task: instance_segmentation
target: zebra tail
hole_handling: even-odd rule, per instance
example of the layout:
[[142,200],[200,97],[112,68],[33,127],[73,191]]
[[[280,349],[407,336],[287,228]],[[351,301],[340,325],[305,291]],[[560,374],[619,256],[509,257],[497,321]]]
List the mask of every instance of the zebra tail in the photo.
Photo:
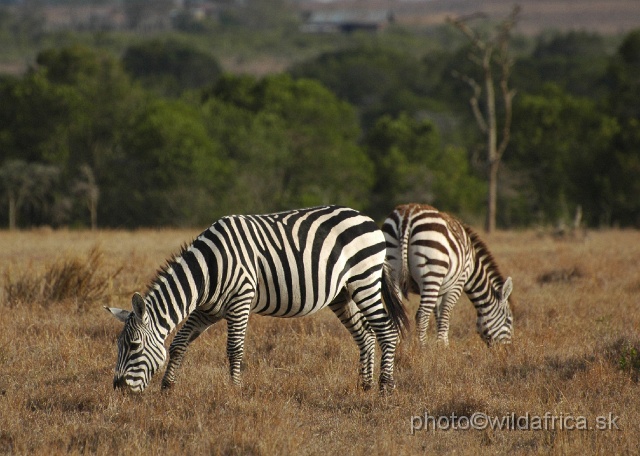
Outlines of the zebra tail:
[[410,228],[409,223],[407,223],[404,231],[399,238],[400,247],[401,253],[401,261],[399,283],[400,289],[404,297],[408,299],[408,293],[410,288],[411,280],[408,263],[408,256],[409,240]]
[[393,323],[398,330],[401,337],[405,337],[406,334],[409,328],[410,322],[400,294],[396,284],[392,277],[392,269],[388,262],[385,260],[383,267],[382,288],[382,296],[387,311]]

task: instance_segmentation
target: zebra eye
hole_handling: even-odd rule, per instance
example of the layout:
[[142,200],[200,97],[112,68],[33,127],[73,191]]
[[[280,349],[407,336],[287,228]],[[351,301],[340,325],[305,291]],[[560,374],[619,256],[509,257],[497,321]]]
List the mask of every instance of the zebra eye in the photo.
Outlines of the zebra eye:
[[130,350],[135,351],[136,351],[140,348],[142,344],[142,340],[140,339],[134,339],[130,341],[129,346]]

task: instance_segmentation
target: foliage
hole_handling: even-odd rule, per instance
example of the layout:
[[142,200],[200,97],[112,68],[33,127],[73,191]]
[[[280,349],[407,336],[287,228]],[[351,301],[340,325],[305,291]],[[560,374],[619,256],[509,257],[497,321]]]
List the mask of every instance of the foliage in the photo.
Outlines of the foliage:
[[[208,220],[215,211],[214,191],[218,189],[225,174],[225,164],[214,141],[208,134],[198,109],[181,101],[151,100],[131,118],[129,128],[123,133],[117,152],[111,159],[118,172],[109,175],[103,182],[104,198],[101,207],[109,216],[100,218],[108,220],[110,224],[137,225],[149,226],[162,225],[175,225],[179,226],[203,223],[202,217]],[[189,188],[197,192],[201,187],[211,192],[211,198],[204,202],[192,198]]]
[[566,91],[573,95],[588,97],[594,99],[600,99],[605,93],[603,84],[608,62],[608,46],[603,36],[582,31],[572,31],[564,34],[540,35],[536,40],[536,44],[531,54],[520,57],[516,64],[517,70],[514,74],[514,87],[534,93],[539,92],[545,84],[553,82]]
[[520,119],[513,127],[513,156],[508,161],[509,165],[521,170],[529,176],[522,184],[534,188],[534,197],[526,210],[530,215],[528,222],[534,222],[537,214],[541,213],[548,218],[547,222],[555,223],[559,220],[569,221],[579,204],[583,207],[586,221],[590,224],[610,223],[614,203],[611,186],[614,176],[611,171],[615,161],[611,148],[611,141],[620,128],[614,118],[598,111],[593,101],[569,95],[554,85],[548,85],[540,95],[522,95],[516,101],[514,117]]
[[[14,218],[19,228],[41,224],[84,226],[99,220],[101,226],[187,225],[208,223],[217,216],[232,212],[262,212],[327,202],[348,204],[383,216],[397,202],[431,202],[444,209],[477,221],[484,204],[480,198],[486,191],[477,178],[486,172],[477,159],[481,145],[468,105],[468,86],[451,75],[454,70],[476,77],[467,44],[449,28],[420,33],[395,25],[375,35],[362,33],[314,35],[298,32],[299,19],[290,15],[282,1],[225,5],[226,21],[208,20],[202,28],[185,33],[154,30],[137,36],[130,32],[47,32],[37,26],[38,8],[0,11],[0,59],[18,55],[31,64],[21,76],[0,76],[0,169],[11,160],[58,168],[58,180],[49,188],[45,204],[24,204]],[[581,32],[547,33],[532,39],[517,37],[519,53],[511,74],[515,90],[514,138],[503,165],[499,198],[502,227],[567,219],[580,204],[587,225],[640,225],[640,159],[638,31],[623,36],[617,49],[617,39]],[[93,172],[92,188],[100,203],[87,211],[87,194],[77,190],[87,168]],[[292,61],[292,70],[263,77],[222,74],[221,61],[227,71],[272,73]],[[8,220],[10,211],[6,190],[0,208],[0,219]],[[139,31],[148,26],[144,17],[138,17]],[[145,4],[131,4],[133,14]]]
[[227,75],[205,97],[204,108],[209,112],[210,126],[236,164],[234,175],[236,188],[231,192],[235,195],[237,206],[248,212],[270,209],[277,210],[294,207],[333,203],[358,207],[364,205],[371,185],[372,165],[357,144],[359,129],[352,107],[336,98],[333,94],[316,82],[304,79],[295,81],[287,75],[268,76],[260,81],[247,76],[236,77]]
[[394,205],[409,201],[418,201],[436,205],[439,209],[468,215],[473,214],[481,203],[484,192],[484,186],[479,179],[472,175],[465,149],[453,146],[442,147],[438,133],[433,123],[427,120],[417,120],[402,113],[398,118],[383,116],[370,131],[364,141],[370,157],[376,168],[376,181],[373,191],[373,204],[369,211],[377,217],[383,217]]
[[180,42],[174,39],[163,41],[159,39],[153,39],[130,46],[124,53],[122,60],[125,70],[146,87],[154,87],[162,94],[177,96],[186,90],[200,88],[212,84],[222,74],[222,68],[215,58],[209,54],[195,49],[192,45]]
[[39,160],[55,163],[63,163],[68,156],[66,126],[69,122],[72,108],[66,89],[51,84],[43,73],[33,72],[20,79],[7,77],[0,80],[0,97],[2,101],[0,108],[0,153],[3,160],[11,158],[29,161]]
[[365,129],[373,124],[377,118],[383,114],[395,116],[403,111],[414,112],[429,106],[429,102],[425,96],[429,88],[429,84],[433,82],[427,67],[417,58],[409,53],[383,47],[374,43],[348,49],[325,53],[314,59],[294,66],[290,71],[294,77],[312,77],[320,81],[340,97],[357,106],[360,112]]
[[640,101],[640,30],[628,33],[611,62],[608,72],[608,78],[611,85],[607,106],[617,121],[620,127],[613,141],[613,154],[611,166],[611,192],[614,203],[611,208],[612,218],[622,224],[640,226],[640,180],[637,178],[640,172]]

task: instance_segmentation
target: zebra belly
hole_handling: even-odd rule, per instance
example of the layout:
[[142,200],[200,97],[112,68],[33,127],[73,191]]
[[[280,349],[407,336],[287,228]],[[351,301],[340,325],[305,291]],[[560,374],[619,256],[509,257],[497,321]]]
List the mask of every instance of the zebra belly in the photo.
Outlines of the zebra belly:
[[[267,284],[263,281],[260,281],[257,287],[256,294],[251,306],[251,312],[261,315],[286,318],[305,316],[312,314],[325,307],[336,298],[340,290],[344,288],[344,283],[336,290],[327,295],[323,289],[321,294],[317,291],[310,290],[310,293],[303,289],[298,280],[286,279],[279,274],[278,287],[273,283]],[[327,285],[321,284],[322,288]]]
[[256,298],[252,304],[251,308],[251,312],[260,315],[285,318],[299,317],[312,314],[327,306],[332,300],[326,300],[310,302],[304,302],[298,290],[293,290],[290,298],[287,290],[282,290],[279,299],[274,299],[274,297],[269,295],[267,290],[263,290],[264,294],[260,295],[257,293]]

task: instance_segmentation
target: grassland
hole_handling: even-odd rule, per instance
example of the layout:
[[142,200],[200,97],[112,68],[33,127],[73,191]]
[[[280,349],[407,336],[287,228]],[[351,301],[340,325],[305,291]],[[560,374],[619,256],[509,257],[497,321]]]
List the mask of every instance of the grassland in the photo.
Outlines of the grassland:
[[[192,345],[173,391],[161,392],[159,374],[141,396],[114,391],[111,384],[116,352],[115,340],[122,326],[101,308],[103,304],[129,308],[131,293],[144,288],[162,262],[199,231],[160,230],[127,232],[35,231],[0,234],[0,454],[368,454],[636,454],[640,445],[640,399],[638,377],[640,370],[640,231],[598,231],[578,240],[558,240],[532,232],[500,232],[485,238],[504,272],[514,278],[515,341],[509,348],[487,349],[475,332],[475,312],[465,297],[454,310],[449,349],[437,347],[433,330],[429,339],[434,343],[423,352],[411,338],[402,342],[397,353],[397,391],[387,398],[357,389],[357,348],[331,312],[292,321],[252,316],[249,327],[242,388],[233,388],[228,379],[225,346],[225,324],[218,324]],[[414,430],[425,413],[436,418],[456,415],[462,428],[477,411],[492,417],[521,417],[554,416],[570,427],[583,423],[595,428],[597,416],[604,416],[607,429],[573,430],[549,421],[539,430],[445,429]],[[65,291],[54,294],[52,282]],[[76,278],[64,283],[65,274]]]

